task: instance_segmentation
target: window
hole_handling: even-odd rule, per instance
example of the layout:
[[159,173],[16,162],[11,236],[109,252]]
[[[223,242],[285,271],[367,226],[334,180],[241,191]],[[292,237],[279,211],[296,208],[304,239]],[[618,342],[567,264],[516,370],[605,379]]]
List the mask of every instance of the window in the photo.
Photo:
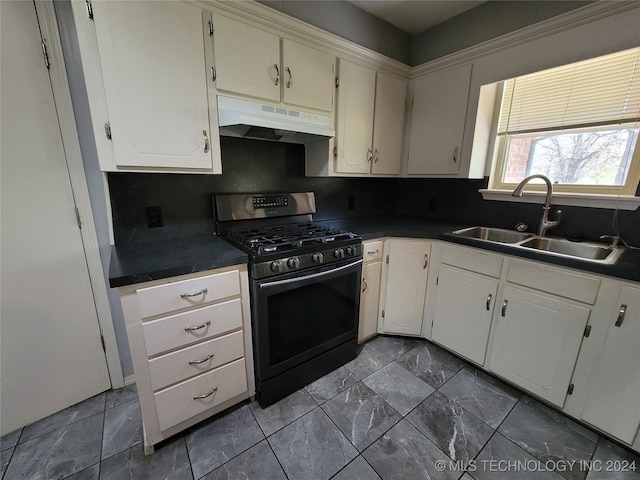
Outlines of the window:
[[[640,128],[640,48],[629,50],[504,81],[497,135],[497,155],[491,179],[491,188],[510,190],[528,175],[544,174],[553,182],[555,192],[618,195],[635,195],[640,175],[640,148],[638,140]],[[537,185],[533,181],[530,188],[535,189]]]

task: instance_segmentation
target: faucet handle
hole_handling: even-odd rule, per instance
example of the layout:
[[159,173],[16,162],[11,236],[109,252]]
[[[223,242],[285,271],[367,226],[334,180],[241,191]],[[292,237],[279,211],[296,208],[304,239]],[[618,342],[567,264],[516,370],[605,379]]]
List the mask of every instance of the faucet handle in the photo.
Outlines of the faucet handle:
[[616,235],[601,235],[599,238],[602,240],[607,240],[610,242],[610,246],[611,248],[615,248],[617,247],[620,240],[620,236]]

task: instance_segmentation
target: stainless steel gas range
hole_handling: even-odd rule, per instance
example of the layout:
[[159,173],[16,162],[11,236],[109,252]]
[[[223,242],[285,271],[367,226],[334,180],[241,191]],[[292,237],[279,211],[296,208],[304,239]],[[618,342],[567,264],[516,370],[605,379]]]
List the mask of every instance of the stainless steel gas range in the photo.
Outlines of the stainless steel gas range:
[[313,223],[312,216],[316,211],[314,193],[304,193],[215,195],[214,199],[217,231],[220,236],[249,254],[249,261],[253,339],[256,379],[256,398],[262,407],[270,405],[356,357],[362,262],[362,243],[360,237],[352,233],[339,231]]

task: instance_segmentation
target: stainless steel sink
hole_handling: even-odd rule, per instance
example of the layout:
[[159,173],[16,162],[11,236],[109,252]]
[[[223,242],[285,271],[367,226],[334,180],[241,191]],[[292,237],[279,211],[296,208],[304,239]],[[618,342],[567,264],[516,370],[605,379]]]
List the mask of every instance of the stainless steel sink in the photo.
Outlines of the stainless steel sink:
[[452,233],[463,237],[471,238],[493,242],[509,244],[514,244],[533,237],[532,234],[503,229],[487,227],[473,227],[455,231]]
[[587,260],[598,261],[606,263],[614,263],[623,251],[623,247],[613,247],[602,244],[586,242],[577,242],[559,238],[552,238],[534,237],[520,244],[521,247],[529,248],[551,253]]
[[626,249],[624,247],[593,242],[577,241],[556,237],[543,237],[529,233],[497,228],[476,226],[451,232],[453,235],[495,244],[501,244],[518,249],[536,250],[543,253],[558,256],[607,264],[614,264]]

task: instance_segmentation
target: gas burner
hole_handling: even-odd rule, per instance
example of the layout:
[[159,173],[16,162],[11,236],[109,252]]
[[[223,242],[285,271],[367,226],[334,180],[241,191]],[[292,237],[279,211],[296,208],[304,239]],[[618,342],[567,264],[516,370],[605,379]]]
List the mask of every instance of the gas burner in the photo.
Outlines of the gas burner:
[[242,194],[220,195],[215,196],[216,222],[216,231],[226,240],[249,254],[250,276],[254,279],[259,279],[297,272],[323,271],[332,264],[340,265],[341,263],[362,260],[362,246],[361,239],[358,235],[312,222],[312,213],[315,213],[315,196],[311,192],[287,194]]

